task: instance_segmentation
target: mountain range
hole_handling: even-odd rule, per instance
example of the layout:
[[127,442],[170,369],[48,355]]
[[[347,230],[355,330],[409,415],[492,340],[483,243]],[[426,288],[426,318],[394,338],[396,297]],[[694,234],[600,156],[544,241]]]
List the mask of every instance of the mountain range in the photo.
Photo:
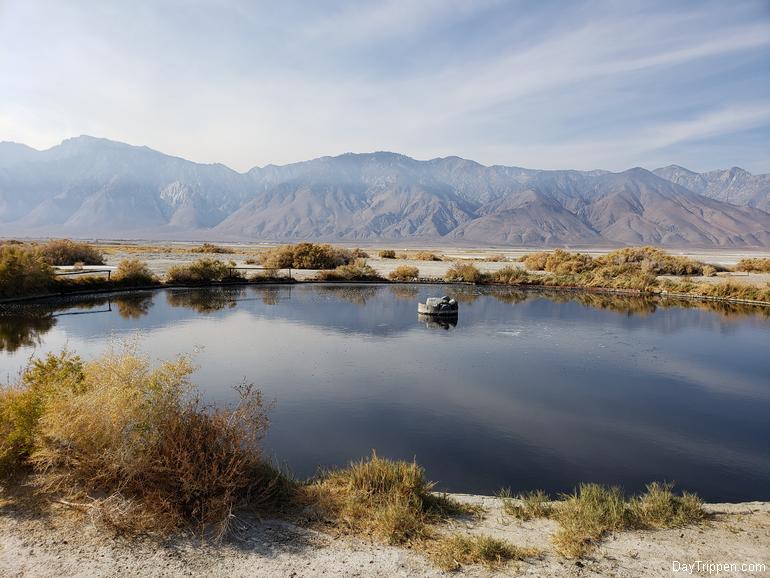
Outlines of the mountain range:
[[540,170],[503,166],[487,166],[455,156],[421,161],[396,153],[382,152],[325,157],[281,166],[270,165],[240,173],[220,164],[199,164],[147,148],[81,135],[42,152],[19,143],[0,142],[0,237],[82,237],[285,241],[310,240],[361,242],[389,241],[531,246],[651,244],[686,247],[770,247],[770,175],[754,175],[740,168],[699,173],[674,165],[650,171],[638,167],[615,173],[607,171]]

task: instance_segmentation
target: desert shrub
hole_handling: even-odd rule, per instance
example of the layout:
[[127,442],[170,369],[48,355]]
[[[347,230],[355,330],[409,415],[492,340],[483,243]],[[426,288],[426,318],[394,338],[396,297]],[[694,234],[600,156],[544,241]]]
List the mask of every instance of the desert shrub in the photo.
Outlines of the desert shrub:
[[393,271],[390,272],[389,277],[391,280],[398,281],[413,281],[419,278],[419,271],[417,267],[405,265],[397,266]]
[[176,265],[171,267],[167,272],[167,281],[173,283],[180,283],[184,284],[218,282],[226,279],[239,278],[243,277],[236,271],[231,272],[230,268],[235,266],[234,262],[224,262],[219,260],[208,258],[202,258],[185,265]]
[[370,257],[370,256],[367,252],[360,248],[354,248],[351,253],[352,258],[355,259],[366,259]]
[[503,262],[507,261],[507,257],[503,254],[493,254],[488,256],[483,259],[487,262]]
[[346,265],[339,265],[336,269],[319,271],[317,278],[324,281],[368,281],[381,280],[382,278],[376,270],[370,266],[366,264],[366,260],[359,259],[354,262]]
[[588,255],[580,253],[571,253],[562,249],[558,249],[552,252],[540,252],[524,256],[521,260],[529,270],[542,270],[561,275],[580,273],[591,270],[594,266],[594,260]]
[[53,280],[53,271],[36,248],[23,245],[11,244],[1,244],[0,249],[0,298],[6,298],[30,295],[45,292]]
[[746,259],[741,259],[735,267],[735,271],[756,272],[770,273],[770,258],[744,258]]
[[278,269],[286,268],[305,269],[332,269],[341,265],[348,264],[354,260],[352,251],[327,244],[300,243],[295,245],[285,245],[268,250],[260,255],[261,264],[267,268]]
[[446,273],[444,279],[447,281],[453,282],[460,281],[472,283],[478,283],[484,281],[485,275],[472,263],[467,263],[455,262]]
[[525,521],[536,518],[547,518],[552,514],[553,508],[550,501],[550,497],[542,490],[537,490],[519,494],[512,496],[509,490],[504,490],[499,494],[502,500],[504,512],[509,515]]
[[702,268],[702,275],[705,277],[711,277],[716,276],[717,272],[717,268],[711,265],[706,264]]
[[17,398],[29,398],[22,420],[17,420],[17,451],[35,470],[34,482],[41,491],[64,496],[89,496],[88,507],[123,530],[167,530],[187,526],[215,529],[220,536],[226,532],[233,508],[246,503],[261,505],[274,502],[287,485],[262,459],[261,440],[268,422],[259,392],[249,385],[238,388],[240,402],[224,410],[203,405],[189,380],[193,367],[185,356],[153,367],[148,360],[129,350],[113,350],[88,364],[65,352],[36,363],[26,372]]
[[444,518],[448,514],[464,511],[461,505],[447,498],[432,494],[433,483],[426,480],[424,470],[414,462],[397,461],[381,458],[374,451],[369,458],[351,463],[347,468],[324,472],[314,481],[302,489],[307,506],[321,519],[331,522],[340,530],[349,533],[371,535],[392,544],[421,540],[429,536],[429,524]]
[[101,252],[93,246],[86,243],[78,242],[67,239],[53,240],[41,245],[40,250],[43,257],[48,264],[56,266],[71,265],[78,263],[86,265],[104,265],[104,258]]
[[521,256],[520,261],[524,264],[527,269],[540,271],[545,269],[549,252],[537,252]]
[[58,355],[50,354],[45,359],[34,359],[22,375],[19,384],[4,386],[0,391],[0,475],[6,475],[23,467],[32,453],[39,435],[39,423],[47,403],[59,395],[79,391],[83,378],[83,365],[79,357],[72,355],[65,350]]
[[442,261],[442,257],[431,252],[427,251],[418,251],[414,256],[415,260],[426,261]]
[[701,275],[703,270],[703,264],[690,258],[671,255],[660,249],[648,246],[642,247],[626,248],[614,251],[596,259],[600,265],[621,265],[629,263],[637,263],[643,271],[652,273],[656,275]]
[[151,284],[157,282],[156,277],[145,263],[135,258],[125,259],[120,261],[115,271],[111,276],[111,279],[119,283],[130,285],[142,285]]
[[568,278],[566,283],[595,288],[609,288],[642,291],[647,291],[656,286],[657,282],[655,274],[641,269],[633,264],[627,263],[626,264],[601,266],[583,273],[573,278]]
[[396,258],[396,254],[395,250],[388,249],[386,250],[380,250],[378,254],[380,258],[387,259],[394,259]]
[[692,292],[704,296],[728,299],[757,300],[760,301],[770,301],[770,284],[766,284],[764,288],[759,286],[747,283],[740,283],[728,280],[718,283],[703,283],[696,286]]
[[513,266],[507,266],[491,274],[491,277],[494,282],[508,285],[529,284],[534,283],[538,280],[533,278],[523,269]]
[[535,548],[518,546],[506,541],[486,535],[453,535],[443,537],[434,544],[428,547],[430,557],[439,568],[446,571],[453,571],[458,570],[465,565],[481,565],[490,570],[496,569],[511,561],[520,561],[530,558],[536,558],[541,556],[542,552]]
[[190,249],[190,252],[195,253],[222,254],[231,254],[235,252],[233,249],[226,247],[221,246],[207,242],[205,242],[201,245]]

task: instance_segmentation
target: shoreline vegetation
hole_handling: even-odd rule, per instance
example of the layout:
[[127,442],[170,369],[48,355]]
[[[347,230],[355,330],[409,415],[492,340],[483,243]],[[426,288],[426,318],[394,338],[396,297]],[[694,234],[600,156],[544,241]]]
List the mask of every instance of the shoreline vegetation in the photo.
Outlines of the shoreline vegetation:
[[[134,257],[124,258],[106,279],[101,272],[91,273],[83,267],[105,265],[105,256],[96,246],[64,239],[40,243],[0,241],[0,301],[26,300],[68,294],[79,294],[165,287],[221,285],[257,283],[358,282],[464,283],[528,288],[615,293],[644,296],[666,296],[765,305],[770,305],[770,283],[760,286],[728,280],[707,283],[697,279],[729,272],[727,268],[673,255],[652,247],[623,248],[598,257],[562,250],[534,252],[493,272],[484,272],[472,261],[455,260],[442,278],[424,278],[416,266],[400,265],[384,277],[367,262],[369,255],[361,249],[347,249],[326,244],[302,243],[263,249],[245,261],[247,266],[238,266],[231,260],[226,261],[209,255],[232,253],[232,249],[206,243],[198,247],[178,251],[206,255],[191,262],[171,266],[162,278],[153,273],[146,264]],[[404,259],[408,257],[420,261],[448,261],[445,256],[425,251],[398,254],[393,250],[382,250],[379,255],[385,259]],[[733,271],[764,273],[770,271],[770,259],[751,258],[740,260]],[[291,270],[318,270],[314,278],[298,280],[291,277]],[[503,255],[494,255],[482,260],[499,263],[506,260]]]
[[[194,365],[186,355],[154,365],[130,344],[123,344],[88,362],[68,350],[32,360],[17,382],[0,388],[0,497],[6,507],[45,509],[63,505],[73,519],[89,518],[97,528],[123,536],[146,536],[162,540],[185,531],[215,543],[231,538],[244,512],[279,519],[328,534],[351,536],[377,543],[404,547],[419,553],[445,572],[479,564],[491,570],[519,561],[540,560],[547,554],[542,549],[518,544],[490,535],[458,532],[456,524],[488,515],[483,506],[469,504],[435,491],[424,469],[416,463],[382,458],[374,450],[370,456],[335,469],[322,471],[310,480],[296,480],[265,456],[261,444],[269,424],[269,408],[256,388],[246,383],[236,387],[238,402],[225,408],[207,405],[190,379]],[[504,515],[510,524],[518,520],[549,519],[557,525],[551,537],[553,556],[579,561],[589,555],[610,536],[633,530],[653,531],[702,525],[710,519],[701,500],[695,494],[674,492],[671,485],[652,482],[641,495],[627,496],[618,488],[583,483],[572,493],[551,497],[539,490],[515,496],[501,491]]]

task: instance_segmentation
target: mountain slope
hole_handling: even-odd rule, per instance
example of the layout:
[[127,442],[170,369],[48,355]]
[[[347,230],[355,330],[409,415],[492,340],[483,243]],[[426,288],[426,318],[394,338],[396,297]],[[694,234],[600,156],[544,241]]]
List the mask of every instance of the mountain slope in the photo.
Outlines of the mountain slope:
[[654,170],[656,175],[683,186],[692,191],[710,198],[736,205],[755,207],[770,213],[770,174],[754,175],[738,167],[724,170],[716,170],[703,173],[697,173],[676,165],[672,165]]
[[764,185],[767,175],[754,176],[739,169],[698,174],[673,165],[652,173],[639,168],[617,173],[602,171],[542,171],[517,167],[487,166],[455,156],[422,161],[394,153],[344,154],[280,166],[270,165],[240,174],[222,165],[199,164],[144,148],[83,135],[41,152],[15,143],[0,143],[0,235],[48,236],[53,235],[116,237],[250,239],[291,241],[303,239],[360,241],[417,239],[421,240],[526,245],[651,244],[735,247],[770,245],[770,214],[758,208],[768,206]]

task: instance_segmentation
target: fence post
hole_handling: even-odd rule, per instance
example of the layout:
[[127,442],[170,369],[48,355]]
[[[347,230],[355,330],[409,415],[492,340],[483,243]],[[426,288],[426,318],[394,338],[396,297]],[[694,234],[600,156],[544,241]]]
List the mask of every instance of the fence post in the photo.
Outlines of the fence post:
[[111,270],[108,270],[107,273],[107,278],[108,282],[110,281],[111,277]]

